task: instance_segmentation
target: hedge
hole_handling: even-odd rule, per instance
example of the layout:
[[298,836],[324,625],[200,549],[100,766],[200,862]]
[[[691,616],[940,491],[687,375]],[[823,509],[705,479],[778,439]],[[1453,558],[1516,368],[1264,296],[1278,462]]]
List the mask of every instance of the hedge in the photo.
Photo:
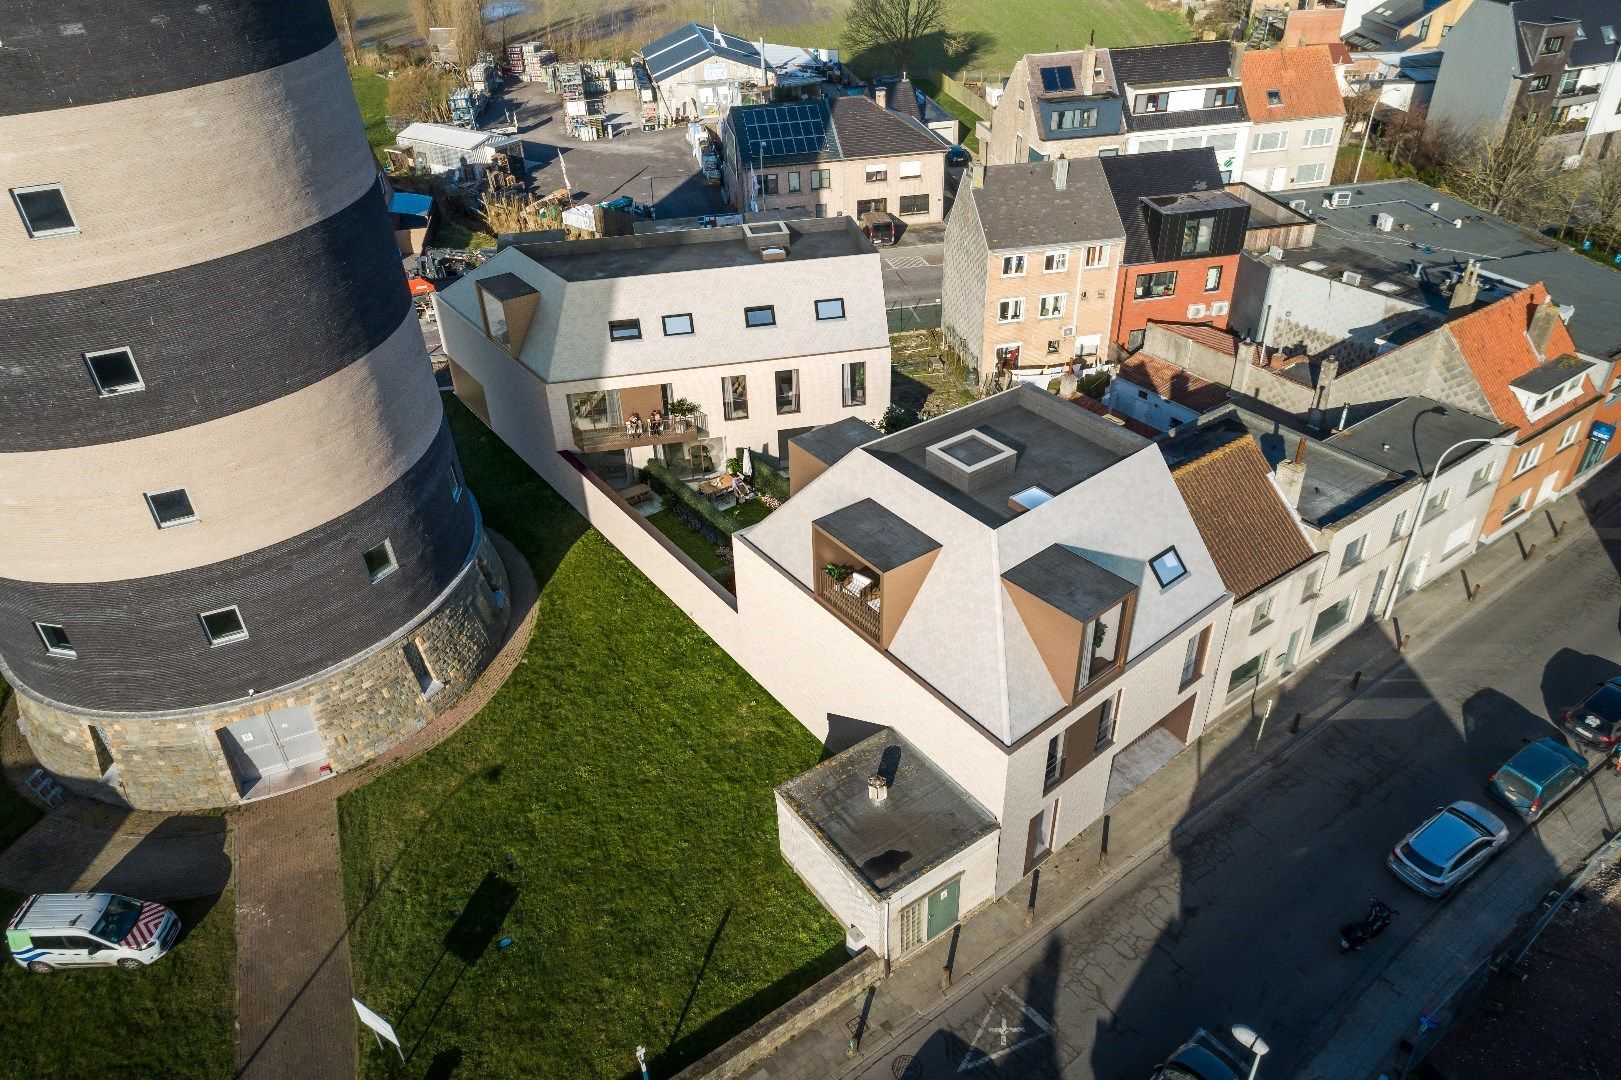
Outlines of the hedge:
[[763,461],[760,455],[753,455],[751,459],[754,485],[759,492],[769,495],[780,504],[789,498],[789,484],[785,476]]
[[668,503],[673,503],[672,507],[681,517],[691,516],[689,523],[714,543],[729,543],[731,535],[740,527],[734,518],[718,509],[707,499],[677,478],[663,463],[655,459],[648,462],[641,470],[646,483]]

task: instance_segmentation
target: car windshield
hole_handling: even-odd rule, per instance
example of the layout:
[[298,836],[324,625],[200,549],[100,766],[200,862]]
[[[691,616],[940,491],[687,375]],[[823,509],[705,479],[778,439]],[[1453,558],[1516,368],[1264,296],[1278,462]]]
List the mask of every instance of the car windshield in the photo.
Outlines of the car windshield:
[[123,897],[113,897],[91,931],[92,935],[104,941],[115,943],[121,942],[132,930],[139,916],[142,904],[138,901]]
[[1496,782],[1504,798],[1514,806],[1523,808],[1530,806],[1540,793],[1538,788],[1525,778],[1514,772],[1504,768],[1497,773]]
[[1417,852],[1410,843],[1402,845],[1402,857],[1421,872],[1430,877],[1440,879],[1444,874],[1444,868]]
[[1621,716],[1621,688],[1611,684],[1606,684],[1594,693],[1582,706],[1579,712],[1598,718],[1600,722],[1596,729],[1607,735],[1611,734]]

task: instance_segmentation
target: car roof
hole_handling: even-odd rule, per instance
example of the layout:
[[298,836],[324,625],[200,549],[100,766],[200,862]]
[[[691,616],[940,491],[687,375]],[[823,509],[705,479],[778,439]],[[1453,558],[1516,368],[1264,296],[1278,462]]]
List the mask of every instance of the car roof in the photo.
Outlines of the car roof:
[[26,900],[12,924],[13,928],[24,930],[59,930],[72,928],[89,930],[101,915],[114,893],[58,893],[35,895]]
[[1168,1063],[1189,1071],[1207,1080],[1236,1080],[1237,1074],[1230,1066],[1205,1047],[1196,1045],[1190,1045],[1184,1047],[1173,1056]]
[[1621,720],[1621,679],[1613,679],[1606,682],[1592,693],[1584,702],[1580,705],[1610,721]]
[[1471,804],[1455,804],[1444,809],[1416,832],[1409,841],[1413,849],[1428,861],[1447,868],[1458,854],[1475,841],[1494,835],[1491,831],[1461,807]]
[[1585,760],[1579,754],[1550,738],[1543,737],[1527,745],[1504,765],[1503,769],[1511,771],[1540,787],[1551,781],[1563,771],[1572,766],[1585,766]]

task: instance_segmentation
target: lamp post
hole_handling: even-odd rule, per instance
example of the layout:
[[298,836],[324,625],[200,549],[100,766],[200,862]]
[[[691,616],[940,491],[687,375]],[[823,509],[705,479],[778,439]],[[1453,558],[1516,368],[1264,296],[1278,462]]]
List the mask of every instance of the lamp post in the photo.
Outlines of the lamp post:
[[1408,564],[1411,548],[1417,532],[1423,523],[1423,517],[1429,498],[1430,488],[1442,469],[1447,456],[1459,447],[1479,443],[1501,446],[1512,446],[1516,443],[1512,435],[1485,438],[1479,437],[1460,440],[1442,452],[1430,474],[1426,479],[1417,507],[1414,521],[1408,532],[1388,599],[1382,617],[1388,620],[1391,616]]
[[1358,183],[1364,156],[1367,148],[1373,122],[1378,107],[1382,102],[1382,88],[1378,88],[1371,106],[1369,115],[1365,123],[1364,133],[1357,159],[1351,183],[1353,186]]
[[1241,1045],[1252,1052],[1253,1058],[1249,1074],[1249,1080],[1255,1080],[1262,1057],[1269,1052],[1269,1047],[1256,1031],[1244,1025],[1233,1025],[1231,1031],[1234,1037],[1238,1039]]

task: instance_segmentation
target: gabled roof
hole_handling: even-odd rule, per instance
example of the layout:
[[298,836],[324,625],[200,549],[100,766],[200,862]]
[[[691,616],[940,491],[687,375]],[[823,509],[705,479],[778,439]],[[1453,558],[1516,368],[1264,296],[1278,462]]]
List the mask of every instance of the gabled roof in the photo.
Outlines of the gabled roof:
[[837,96],[810,100],[733,106],[726,116],[744,166],[768,167],[827,160],[845,160],[913,154],[944,154],[949,148],[919,121],[884,108],[865,96]]
[[[1344,116],[1344,107],[1338,84],[1327,49],[1320,45],[1296,48],[1249,51],[1242,57],[1241,84],[1245,107],[1253,123],[1261,123]],[[1274,92],[1279,104],[1272,104]]]
[[1313,558],[1315,554],[1271,479],[1271,469],[1256,440],[1247,433],[1172,469],[1172,475],[1226,586],[1240,601]]
[[1219,351],[1230,357],[1238,356],[1239,337],[1236,333],[1206,323],[1170,323],[1151,320],[1152,324],[1179,336],[1211,349]]
[[[1027,54],[1025,58],[1028,74],[1031,99],[1059,101],[1085,98],[1080,89],[1085,83],[1085,51],[1075,51],[1035,54]],[[1110,60],[1110,49],[1095,49],[1093,68],[1102,70],[1094,77],[1092,97],[1117,93],[1113,66]],[[1069,71],[1068,79],[1058,78],[1054,89],[1048,90],[1042,72],[1052,69]]]
[[1054,543],[1004,572],[1002,576],[1007,581],[1078,622],[1087,623],[1107,611],[1137,590],[1137,585],[1108,570],[1066,546]]
[[642,55],[652,81],[661,82],[695,64],[713,58],[724,59],[759,68],[762,59],[755,44],[745,39],[694,23],[690,23],[644,47]]
[[1197,191],[1220,191],[1224,183],[1214,150],[1206,147],[1153,153],[1118,156],[1097,159],[1102,167],[1126,236],[1125,260],[1127,264],[1148,261],[1153,257],[1141,200],[1146,197]]
[[1228,400],[1228,387],[1196,376],[1172,363],[1140,351],[1121,361],[1118,371],[1118,377],[1134,385],[1153,392],[1163,399],[1200,413],[1219,407]]
[[1175,43],[1131,48],[1110,48],[1109,53],[1116,79],[1133,89],[1162,85],[1214,82],[1234,78],[1232,45],[1225,41]]
[[[1497,418],[1520,429],[1533,427],[1510,384],[1544,364],[1544,357],[1555,360],[1575,352],[1575,345],[1562,320],[1556,318],[1542,357],[1537,354],[1528,335],[1534,313],[1550,294],[1540,282],[1450,321],[1442,331],[1451,335]],[[1535,427],[1543,427],[1564,417],[1581,403],[1580,395],[1568,405],[1536,420]]]
[[1091,243],[1124,239],[1125,233],[1098,158],[1067,159],[1063,191],[1056,188],[1056,164],[1052,161],[986,167],[981,189],[965,185],[964,194],[972,194],[989,250],[1032,247],[1058,243]]
[[830,100],[833,123],[842,155],[846,159],[907,154],[944,153],[948,148],[919,121],[884,108],[865,96],[841,95]]
[[1161,433],[1153,427],[1131,417],[1115,412],[1100,402],[1082,393],[1076,393],[1065,399],[1086,411],[1120,425],[1127,430],[1151,440],[1158,438]]
[[[1566,41],[1568,67],[1579,67],[1616,62],[1618,55],[1617,43],[1606,43],[1602,31],[1605,26],[1611,27],[1617,35],[1621,35],[1621,14],[1613,0],[1481,0],[1511,8],[1516,23],[1540,25],[1579,22],[1583,32],[1581,40]],[[1529,53],[1525,36],[1516,25],[1515,43],[1519,58],[1521,75],[1531,72],[1537,58]]]

